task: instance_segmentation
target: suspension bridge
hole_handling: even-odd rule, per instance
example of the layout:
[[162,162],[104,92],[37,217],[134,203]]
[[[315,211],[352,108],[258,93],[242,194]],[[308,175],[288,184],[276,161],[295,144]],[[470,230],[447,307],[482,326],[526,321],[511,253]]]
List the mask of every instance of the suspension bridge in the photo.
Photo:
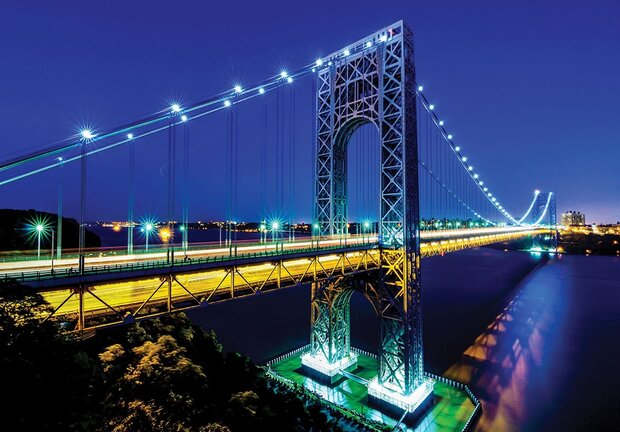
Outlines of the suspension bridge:
[[[555,251],[556,235],[555,194],[536,190],[524,214],[515,218],[500,201],[456,142],[415,77],[413,35],[404,22],[397,22],[297,69],[283,69],[253,86],[240,85],[192,104],[174,103],[159,112],[107,130],[85,128],[68,140],[0,163],[0,187],[9,188],[13,183],[40,178],[47,182],[57,172],[59,216],[54,227],[41,221],[29,222],[38,251],[6,251],[0,264],[0,279],[36,289],[51,305],[50,315],[41,319],[60,319],[78,330],[97,329],[302,284],[311,284],[311,343],[301,362],[324,377],[347,375],[358,358],[350,347],[349,302],[352,291],[360,291],[371,303],[380,319],[377,376],[367,381],[368,395],[413,413],[432,393],[432,382],[424,374],[421,323],[421,259],[470,248],[527,239],[537,251]],[[216,133],[212,130],[201,131],[199,123],[216,117],[224,137],[222,186],[226,197],[226,220],[220,226],[219,241],[190,242],[190,216],[199,172],[190,172],[193,142]],[[117,152],[128,169],[126,197],[113,197],[127,203],[127,247],[93,249],[86,246],[88,205],[99,198],[89,192],[88,174],[102,153]],[[165,166],[167,215],[163,223],[136,216],[136,200],[149,172],[137,175],[136,149],[161,143],[168,153]],[[79,246],[75,249],[62,249],[63,198],[68,192],[61,175],[72,166],[79,171]],[[251,194],[260,195],[255,238],[239,239],[240,179],[250,177],[256,182]],[[313,219],[299,232],[295,198],[299,188],[313,188]],[[296,86],[308,85],[313,118],[297,119]],[[241,139],[240,124],[247,116],[256,116],[261,132],[247,140]],[[249,168],[238,164],[245,145],[258,147],[259,158]],[[313,162],[314,178],[300,181],[295,165]],[[312,136],[297,137],[298,121],[312,122]],[[301,148],[313,148],[312,161],[300,161]],[[162,242],[149,245],[149,236],[157,233]],[[51,252],[41,253],[41,239]],[[146,240],[142,246],[136,240],[139,233]]]

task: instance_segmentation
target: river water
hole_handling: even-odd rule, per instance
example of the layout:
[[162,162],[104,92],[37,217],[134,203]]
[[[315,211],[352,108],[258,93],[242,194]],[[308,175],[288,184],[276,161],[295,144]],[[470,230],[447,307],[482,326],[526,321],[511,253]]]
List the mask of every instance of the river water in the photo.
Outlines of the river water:
[[[551,431],[620,430],[620,382],[618,371],[620,364],[620,257],[572,256],[550,257],[484,248],[423,260],[425,370],[466,382],[483,402],[483,413],[477,425],[479,431]],[[259,362],[309,342],[310,323],[309,287],[287,289],[214,305],[189,313],[195,323],[216,331],[225,349],[242,352]],[[357,293],[351,303],[351,329],[353,346],[376,351],[378,330],[376,317],[369,303]]]

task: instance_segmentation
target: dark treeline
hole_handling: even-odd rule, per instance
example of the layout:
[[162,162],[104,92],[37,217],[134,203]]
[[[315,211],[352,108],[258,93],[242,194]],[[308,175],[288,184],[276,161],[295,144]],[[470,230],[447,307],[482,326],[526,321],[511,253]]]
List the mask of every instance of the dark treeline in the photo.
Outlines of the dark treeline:
[[[37,240],[36,225],[40,224],[45,228],[41,233],[41,248],[49,255],[52,238],[52,230],[54,230],[54,243],[57,244],[57,215],[50,213],[33,210],[0,209],[0,251],[17,251],[32,250],[37,248]],[[79,238],[79,225],[76,220],[62,217],[62,249],[71,249],[78,248]],[[86,247],[99,247],[101,242],[98,236],[86,229]]]
[[49,307],[37,293],[23,294],[24,287],[0,286],[0,402],[3,430],[62,431],[257,431],[309,431],[340,430],[336,421],[323,406],[263,377],[262,371],[246,357],[236,353],[225,353],[213,332],[207,332],[192,324],[183,313],[101,331],[80,341],[78,335],[63,331],[60,325],[51,321],[41,323],[40,317]]

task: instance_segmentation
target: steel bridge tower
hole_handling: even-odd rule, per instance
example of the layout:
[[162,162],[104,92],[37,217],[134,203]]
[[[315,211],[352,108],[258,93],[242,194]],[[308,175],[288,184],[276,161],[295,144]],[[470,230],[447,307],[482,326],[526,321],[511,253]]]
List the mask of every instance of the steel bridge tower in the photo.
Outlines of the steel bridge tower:
[[[372,304],[380,319],[378,365],[378,378],[369,384],[368,394],[412,411],[416,408],[406,399],[419,399],[421,387],[432,392],[432,385],[424,378],[423,364],[419,221],[418,151],[416,117],[414,51],[412,31],[400,21],[317,61],[317,123],[314,223],[321,235],[347,234],[347,143],[356,129],[367,123],[373,124],[380,133],[380,209],[379,232],[380,265],[378,270],[350,276],[337,277],[325,282],[312,284],[311,351],[302,359],[303,363],[329,377],[355,364],[355,355],[350,349],[349,302],[353,290],[361,291]],[[394,403],[393,397],[404,400],[403,404]]]
[[537,195],[532,209],[531,218],[531,223],[546,226],[550,229],[550,233],[544,236],[538,235],[533,236],[532,241],[532,249],[538,251],[548,250],[555,252],[557,248],[558,239],[557,228],[556,197],[555,193],[551,192],[542,192]]

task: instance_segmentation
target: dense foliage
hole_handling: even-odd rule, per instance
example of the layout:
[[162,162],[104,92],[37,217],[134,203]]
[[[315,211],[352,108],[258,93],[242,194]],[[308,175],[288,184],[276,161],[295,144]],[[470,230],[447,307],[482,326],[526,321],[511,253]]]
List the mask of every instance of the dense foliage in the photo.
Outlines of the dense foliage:
[[324,407],[280,386],[271,385],[261,374],[261,370],[242,355],[224,352],[215,335],[191,324],[186,316],[181,314],[102,331],[82,340],[50,321],[41,324],[39,317],[47,307],[38,294],[23,294],[23,287],[5,287],[0,290],[0,406],[3,410],[3,430],[64,431],[203,431],[217,432],[255,430],[300,431],[339,430],[336,424],[325,413]]

